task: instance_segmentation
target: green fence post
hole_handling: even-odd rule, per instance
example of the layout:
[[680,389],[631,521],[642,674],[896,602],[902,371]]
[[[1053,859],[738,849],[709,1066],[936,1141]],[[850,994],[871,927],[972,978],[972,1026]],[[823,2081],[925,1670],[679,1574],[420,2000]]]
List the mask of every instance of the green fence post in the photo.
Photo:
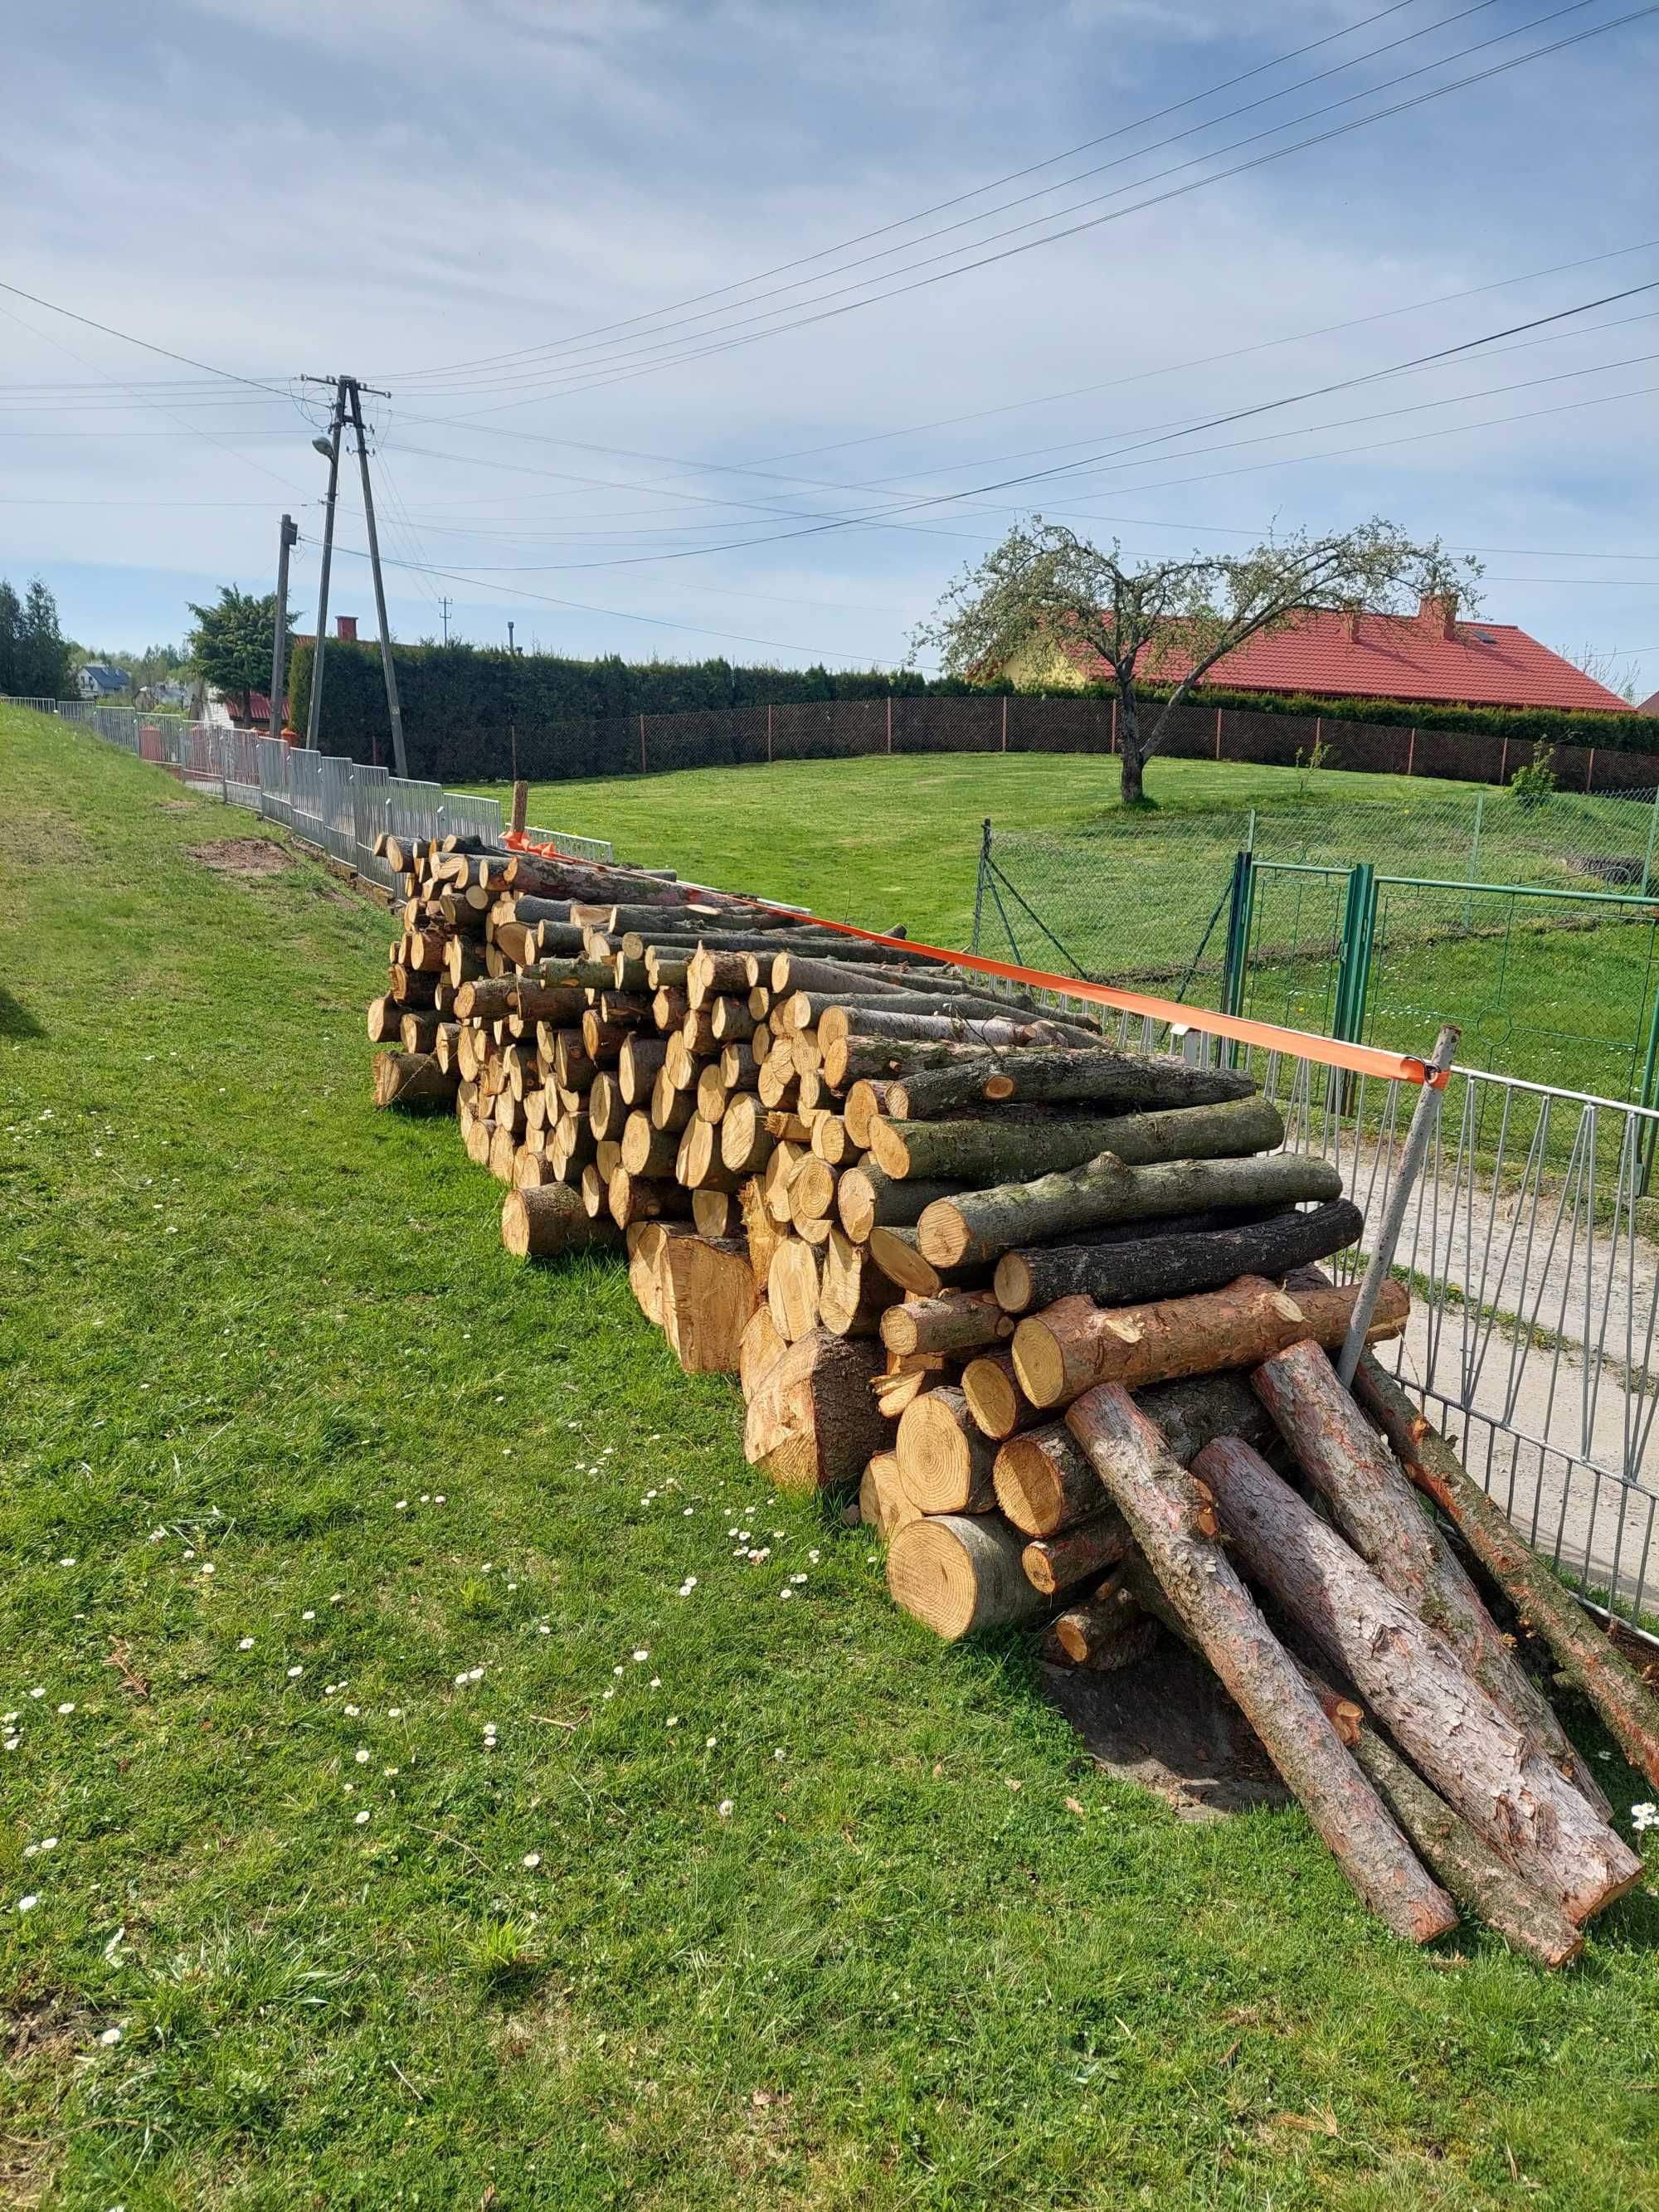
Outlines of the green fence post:
[[[1484,791],[1476,794],[1474,828],[1467,878],[1472,887],[1478,879],[1479,861],[1484,807]],[[1467,933],[1472,927],[1473,896],[1472,890],[1465,905],[1463,928]]]
[[[1659,989],[1656,991],[1650,1015],[1638,1103],[1645,1109],[1656,1105],[1656,1090],[1659,1088]],[[1656,1155],[1656,1132],[1651,1123],[1644,1130],[1642,1137],[1639,1195],[1649,1195]]]
[[[1251,852],[1246,848],[1234,856],[1222,992],[1221,1012],[1236,1018],[1243,1013],[1245,1000],[1249,941],[1253,919],[1255,865]],[[1236,1042],[1228,1046],[1228,1066],[1236,1066],[1239,1051]]]
[[1338,961],[1338,985],[1332,1027],[1333,1036],[1342,1042],[1358,1042],[1363,1031],[1368,996],[1370,964],[1376,904],[1376,884],[1373,864],[1359,862],[1351,870],[1345,899]]
[[990,817],[983,817],[982,835],[976,875],[975,904],[970,951],[977,957],[980,945],[982,904],[992,842],[992,824]]
[[1651,895],[1652,871],[1656,839],[1659,839],[1659,788],[1656,788],[1644,863],[1641,889],[1644,895]]

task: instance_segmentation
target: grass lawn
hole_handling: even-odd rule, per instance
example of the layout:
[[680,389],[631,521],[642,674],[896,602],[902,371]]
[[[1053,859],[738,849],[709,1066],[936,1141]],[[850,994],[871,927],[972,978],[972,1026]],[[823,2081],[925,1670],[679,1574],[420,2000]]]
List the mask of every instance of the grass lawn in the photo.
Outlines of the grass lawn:
[[[0,1007],[0,1530],[3,1530],[0,1959],[6,2034],[0,2203],[145,2212],[159,2208],[972,2207],[1634,2208],[1654,2201],[1657,1905],[1639,1893],[1599,1922],[1580,1970],[1546,1978],[1475,1930],[1434,1956],[1400,1947],[1358,1908],[1298,1813],[1191,1826],[1094,1771],[1036,1691],[1028,1642],[947,1650],[890,1608],[868,1539],[811,1501],[774,1498],[741,1461],[734,1389],[681,1376],[611,1262],[525,1273],[501,1250],[497,1185],[466,1164],[447,1125],[399,1122],[368,1109],[361,1008],[383,973],[387,921],[300,856],[264,878],[226,877],[191,853],[257,827],[78,732],[0,708],[0,793],[13,878]],[[1617,1802],[1645,1794],[1609,1762]],[[770,1555],[740,1562],[734,1528]]]

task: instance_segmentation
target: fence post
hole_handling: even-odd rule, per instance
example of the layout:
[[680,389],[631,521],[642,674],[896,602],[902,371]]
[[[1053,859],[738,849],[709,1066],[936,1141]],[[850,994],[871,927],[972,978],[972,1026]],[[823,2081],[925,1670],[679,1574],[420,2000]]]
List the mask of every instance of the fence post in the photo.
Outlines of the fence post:
[[[1656,1103],[1656,1087],[1659,1085],[1659,990],[1656,991],[1650,1015],[1638,1104],[1650,1109]],[[1652,1123],[1644,1127],[1641,1139],[1639,1194],[1644,1197],[1649,1194],[1655,1158],[1656,1139],[1659,1134]]]
[[[1255,866],[1252,852],[1248,848],[1234,855],[1227,938],[1225,946],[1221,1011],[1231,1017],[1241,1016],[1244,1007],[1249,942],[1253,917]],[[1231,1042],[1228,1048],[1228,1065],[1237,1065],[1237,1045]]]
[[892,699],[890,692],[885,703],[885,735],[886,752],[890,757],[893,749],[892,719]]
[[1115,695],[1110,702],[1110,729],[1109,743],[1109,753],[1115,755],[1117,750],[1118,699]]
[[1217,762],[1220,761],[1222,755],[1222,710],[1218,706],[1216,710],[1214,748],[1214,757]]
[[1006,754],[1008,748],[1007,741],[1008,732],[1008,705],[1007,696],[1005,691],[1001,702],[1000,750]]
[[1408,777],[1413,774],[1415,743],[1418,732],[1414,726],[1409,732],[1407,763],[1406,772]]
[[1374,864],[1361,862],[1351,870],[1346,895],[1338,962],[1337,994],[1333,1018],[1333,1036],[1342,1042],[1357,1042],[1362,1041],[1369,989],[1369,975],[1376,902]]
[[1644,863],[1641,889],[1644,896],[1652,896],[1650,889],[1656,842],[1659,840],[1659,788],[1656,788]]
[[769,703],[766,711],[766,732],[767,761],[770,765],[773,761],[773,707]]
[[1471,890],[1466,900],[1462,927],[1467,933],[1472,927],[1473,886],[1477,880],[1484,808],[1484,792],[1477,792],[1474,804],[1474,817],[1468,877]]
[[646,718],[642,711],[639,715],[640,771],[642,775],[647,773]]
[[1507,757],[1509,739],[1507,734],[1503,738],[1500,758],[1500,773],[1498,781],[1500,785],[1507,784]]
[[[983,817],[982,834],[976,877],[974,914],[970,950],[976,957],[979,949],[981,920],[982,902],[992,842],[992,817]],[[1659,999],[1656,1000],[1656,1006],[1659,1008]]]
[[1592,792],[1594,787],[1594,767],[1595,749],[1592,744],[1589,749],[1586,772],[1585,791],[1587,794]]

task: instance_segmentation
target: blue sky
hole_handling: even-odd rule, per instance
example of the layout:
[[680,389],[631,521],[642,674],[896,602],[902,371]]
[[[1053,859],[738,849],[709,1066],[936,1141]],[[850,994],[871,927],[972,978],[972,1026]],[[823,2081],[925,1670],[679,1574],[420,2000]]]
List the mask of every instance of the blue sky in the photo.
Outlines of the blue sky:
[[[46,576],[75,635],[107,648],[181,635],[187,602],[228,580],[269,589],[280,511],[301,523],[294,602],[313,607],[324,474],[302,374],[350,370],[392,394],[373,404],[394,630],[408,638],[451,630],[583,653],[891,663],[951,574],[1031,508],[1151,555],[1245,544],[1272,527],[1340,527],[1376,513],[1482,553],[1485,611],[1560,646],[1614,653],[1644,694],[1659,686],[1659,533],[1655,527],[1659,290],[1421,368],[1207,431],[1206,418],[1359,376],[1659,278],[1659,166],[1652,124],[1659,14],[1280,158],[1259,157],[1629,13],[1635,0],[1227,5],[1218,0],[1074,0],[1072,5],[534,4],[532,0],[68,1],[11,32],[0,280],[270,392],[161,357],[0,292],[0,574]],[[370,621],[366,565],[343,550],[332,605]],[[341,544],[364,544],[349,479]],[[1006,250],[1106,214],[1063,241]]]

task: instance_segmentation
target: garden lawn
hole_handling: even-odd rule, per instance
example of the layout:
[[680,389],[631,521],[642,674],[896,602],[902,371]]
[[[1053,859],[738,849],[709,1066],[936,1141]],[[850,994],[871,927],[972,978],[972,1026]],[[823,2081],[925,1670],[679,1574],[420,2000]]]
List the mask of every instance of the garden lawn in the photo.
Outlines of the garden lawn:
[[[500,1247],[499,1186],[466,1164],[451,1127],[371,1111],[361,1008],[383,977],[388,918],[291,852],[266,876],[222,873],[215,848],[262,829],[76,731],[0,708],[0,791],[12,880],[0,999],[0,1960],[6,2031],[0,2202],[77,2208],[855,2207],[1563,2208],[1627,2212],[1654,2201],[1657,1905],[1639,1893],[1596,1924],[1582,1967],[1547,1978],[1474,1930],[1425,1956],[1365,1916],[1296,1811],[1192,1826],[1097,1772],[1037,1692],[1030,1640],[947,1649],[888,1605],[875,1547],[830,1505],[775,1495],[741,1461],[737,1394],[722,1378],[683,1379],[611,1261],[526,1273]],[[1644,1793],[1609,1760],[1618,1803]]]

